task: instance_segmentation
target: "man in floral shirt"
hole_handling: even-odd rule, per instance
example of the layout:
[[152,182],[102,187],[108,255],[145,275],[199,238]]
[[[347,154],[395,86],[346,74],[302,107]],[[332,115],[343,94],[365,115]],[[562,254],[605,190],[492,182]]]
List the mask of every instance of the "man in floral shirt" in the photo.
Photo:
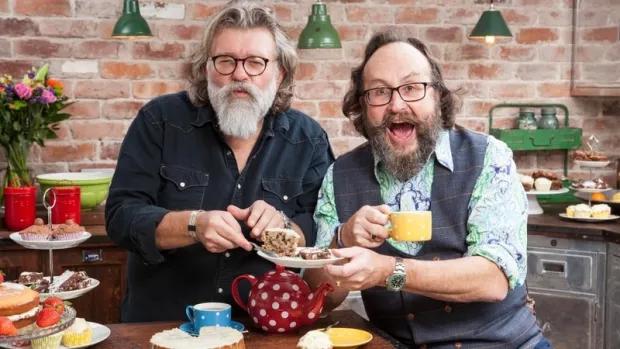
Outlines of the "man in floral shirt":
[[[368,142],[340,158],[329,168],[324,179],[314,217],[318,227],[316,247],[334,247],[333,254],[347,258],[347,263],[305,270],[305,277],[313,287],[326,279],[338,287],[326,302],[326,309],[332,309],[342,302],[350,290],[361,290],[368,318],[376,325],[410,347],[431,348],[491,347],[504,348],[548,348],[549,344],[542,334],[535,317],[526,303],[527,198],[519,181],[510,149],[502,141],[455,126],[456,97],[445,87],[438,64],[421,41],[387,32],[375,35],[368,44],[364,61],[352,73],[352,87],[345,97],[343,111]],[[432,211],[433,235],[431,241],[421,242],[394,241],[388,234],[388,213],[401,211]]]

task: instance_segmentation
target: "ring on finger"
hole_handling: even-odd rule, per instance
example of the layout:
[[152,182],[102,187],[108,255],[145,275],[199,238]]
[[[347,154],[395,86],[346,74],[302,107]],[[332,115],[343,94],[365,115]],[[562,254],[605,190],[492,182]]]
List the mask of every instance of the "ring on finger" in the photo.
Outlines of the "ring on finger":
[[338,287],[342,286],[341,285],[341,282],[340,281],[336,281],[337,288]]
[[371,240],[375,240],[377,238],[376,235],[372,234],[371,235]]

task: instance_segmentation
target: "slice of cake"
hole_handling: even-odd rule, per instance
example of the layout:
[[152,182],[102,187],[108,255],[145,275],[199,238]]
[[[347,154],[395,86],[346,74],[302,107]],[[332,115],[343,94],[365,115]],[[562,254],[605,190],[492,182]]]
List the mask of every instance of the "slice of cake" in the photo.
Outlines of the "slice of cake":
[[299,255],[302,259],[309,260],[329,259],[333,257],[330,251],[326,248],[320,248],[312,247],[310,248],[304,248],[299,251]]
[[263,248],[267,251],[274,253],[280,256],[293,257],[297,256],[297,248],[300,237],[295,231],[288,229],[267,229],[261,234],[260,238],[263,243]]
[[314,330],[308,332],[298,340],[297,349],[333,349],[333,344],[329,336],[325,332],[318,330]]
[[22,272],[19,277],[18,282],[19,283],[25,285],[30,285],[40,283],[43,278],[43,273],[35,272]]
[[39,305],[39,293],[23,285],[9,282],[0,283],[0,316],[6,316],[14,325],[18,329],[31,325],[36,321],[36,317],[41,307]]
[[591,214],[591,210],[589,206],[585,204],[579,204],[575,206],[575,217],[578,218],[590,218]]
[[531,190],[532,190],[534,184],[534,180],[531,176],[523,175],[519,175],[519,178],[522,184],[525,191],[528,192]]
[[151,349],[245,349],[243,334],[235,329],[228,327],[202,327],[198,337],[194,337],[187,333],[179,329],[166,330],[155,334],[150,338]]
[[54,278],[54,282],[50,284],[48,289],[49,293],[63,292],[76,290],[83,289],[90,286],[90,281],[88,275],[83,271],[75,272],[67,270],[59,276]]
[[594,218],[609,218],[609,217],[611,213],[611,207],[605,204],[596,204],[598,205],[593,205],[591,208],[591,216]]

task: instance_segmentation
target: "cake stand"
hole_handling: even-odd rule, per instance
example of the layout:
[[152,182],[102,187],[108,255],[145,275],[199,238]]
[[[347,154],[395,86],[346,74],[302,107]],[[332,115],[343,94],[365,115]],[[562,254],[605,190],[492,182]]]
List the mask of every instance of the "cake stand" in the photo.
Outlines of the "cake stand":
[[526,192],[528,199],[528,215],[539,215],[544,213],[543,209],[538,202],[537,197],[539,195],[554,195],[567,193],[569,191],[568,188],[564,188],[557,190],[545,191],[541,191],[531,190]]
[[77,314],[75,309],[69,306],[66,306],[64,311],[60,318],[59,322],[54,326],[43,328],[39,328],[34,325],[35,330],[27,330],[22,333],[18,333],[17,335],[9,336],[0,336],[0,344],[7,344],[19,342],[24,342],[45,337],[56,334],[70,327],[74,322]]

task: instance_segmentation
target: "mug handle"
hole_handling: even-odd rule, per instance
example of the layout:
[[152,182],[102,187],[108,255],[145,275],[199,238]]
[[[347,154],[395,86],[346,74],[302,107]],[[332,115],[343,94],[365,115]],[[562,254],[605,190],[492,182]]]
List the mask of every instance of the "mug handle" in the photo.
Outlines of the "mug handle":
[[194,312],[194,307],[191,305],[190,305],[186,307],[186,314],[188,318],[192,324],[193,325],[195,321]]

